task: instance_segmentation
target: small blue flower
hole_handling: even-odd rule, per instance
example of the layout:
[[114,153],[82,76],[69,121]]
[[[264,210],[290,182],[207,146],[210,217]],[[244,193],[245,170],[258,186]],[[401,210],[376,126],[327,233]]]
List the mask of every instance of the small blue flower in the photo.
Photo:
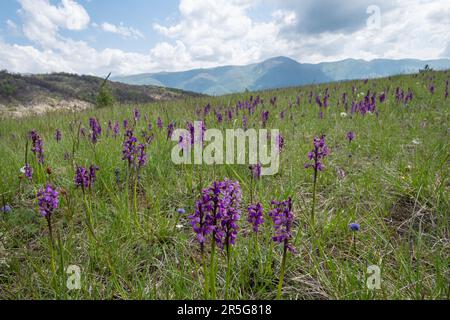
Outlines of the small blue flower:
[[10,213],[12,212],[12,208],[9,205],[5,205],[0,208],[0,212],[5,213]]
[[176,210],[178,211],[177,212],[181,215],[185,214],[186,212],[184,208],[180,208]]
[[360,224],[356,223],[353,223],[349,224],[349,226],[350,230],[356,232],[360,231]]

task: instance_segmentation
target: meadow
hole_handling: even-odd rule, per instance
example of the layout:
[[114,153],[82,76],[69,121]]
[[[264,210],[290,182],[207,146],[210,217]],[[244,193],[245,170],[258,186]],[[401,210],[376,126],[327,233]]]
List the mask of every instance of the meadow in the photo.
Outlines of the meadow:
[[[448,81],[450,73],[429,71],[418,74],[213,97],[202,97],[143,105],[123,105],[80,112],[56,112],[34,117],[0,120],[0,299],[380,299],[450,299],[449,246],[449,114]],[[171,160],[171,150],[177,143],[168,139],[168,131],[184,127],[196,120],[202,120],[207,128],[277,128],[282,136],[280,171],[275,176],[261,176],[247,165],[175,165]],[[211,229],[202,231],[195,223],[195,213],[207,193],[214,196],[215,180],[226,185],[217,199],[230,220],[209,221]],[[79,266],[80,288],[70,290],[68,266]],[[379,267],[380,288],[367,285],[374,268]],[[249,219],[248,207],[252,205],[254,219]],[[219,230],[226,233],[217,240]],[[51,190],[42,189],[51,184]]]

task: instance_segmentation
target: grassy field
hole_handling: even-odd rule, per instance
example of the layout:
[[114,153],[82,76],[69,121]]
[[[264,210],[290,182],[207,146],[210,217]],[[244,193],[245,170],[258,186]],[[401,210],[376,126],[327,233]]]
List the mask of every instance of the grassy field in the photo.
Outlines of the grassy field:
[[[446,299],[450,298],[449,245],[449,99],[445,97],[446,83],[450,76],[449,72],[426,72],[421,74],[364,81],[356,81],[217,97],[191,98],[181,101],[90,110],[80,113],[52,113],[39,117],[0,120],[0,204],[5,212],[0,212],[0,299],[225,299],[276,299],[284,247],[273,241],[273,223],[268,214],[273,207],[271,201],[292,198],[295,217],[291,240],[298,253],[287,253],[285,275],[281,295],[282,299]],[[171,150],[176,143],[167,139],[167,125],[172,121],[180,128],[185,128],[187,121],[204,119],[207,128],[241,128],[244,114],[248,119],[248,127],[262,128],[261,115],[265,110],[270,112],[266,127],[279,129],[285,140],[279,174],[253,181],[248,165],[224,165],[210,166],[174,165],[171,160]],[[230,255],[217,247],[212,260],[208,238],[203,255],[188,219],[200,194],[200,190],[225,177],[238,181],[242,189],[240,229]],[[132,177],[122,153],[125,132],[121,124],[126,118],[139,141],[143,143],[142,130],[154,138],[146,147],[148,162],[140,171],[138,181]],[[311,222],[310,213],[313,200],[313,170],[304,168],[315,137],[324,134],[331,153],[322,161],[326,168],[318,174],[315,202],[315,223]],[[59,191],[59,205],[51,216],[53,243],[49,240],[48,221],[39,213],[36,195],[49,182]],[[92,165],[100,167],[95,184],[85,192],[74,185],[75,167]],[[256,237],[247,221],[247,207],[250,203],[250,195],[264,206],[265,221]],[[376,95],[376,112],[351,112],[353,102],[364,101],[368,90]],[[34,129],[44,141],[45,163],[38,164],[28,133]],[[81,290],[69,290],[67,269],[72,264],[81,269]],[[368,266],[380,267],[381,289],[367,288]],[[96,116],[102,127],[102,134],[94,146],[89,137],[89,120]],[[254,100],[258,94],[262,100],[251,114],[246,107],[236,108],[237,102]],[[115,138],[106,131],[109,120],[120,123],[120,135]],[[33,167],[33,180],[29,181],[20,170],[27,162]],[[396,88],[414,93],[411,101],[396,97]],[[328,88],[328,107],[318,107],[316,96],[323,102]],[[349,223],[358,223],[361,229],[357,232],[349,229]],[[133,112],[137,107],[142,116],[134,123]],[[347,138],[348,132],[354,132],[356,138],[350,143]],[[61,142],[54,139],[57,128],[61,130]],[[218,123],[215,111],[223,114],[223,123]],[[165,126],[161,130],[156,124],[159,116]],[[205,116],[204,108],[209,102],[212,110]],[[386,93],[386,101],[380,102],[381,92]],[[344,92],[348,100],[346,112]]]

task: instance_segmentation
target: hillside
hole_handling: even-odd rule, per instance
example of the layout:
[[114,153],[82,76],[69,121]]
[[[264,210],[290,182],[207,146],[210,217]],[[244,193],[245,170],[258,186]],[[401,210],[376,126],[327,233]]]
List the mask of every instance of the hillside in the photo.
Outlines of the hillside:
[[[430,72],[364,81],[359,80],[212,97],[206,97],[148,104],[119,105],[74,113],[58,112],[41,116],[2,120],[0,127],[1,172],[0,195],[0,292],[1,299],[86,300],[114,299],[129,300],[226,299],[227,295],[235,300],[375,300],[448,299],[450,278],[448,237],[450,204],[449,72]],[[81,270],[80,290],[72,290],[68,285],[68,267]],[[239,134],[234,130],[246,128],[249,138],[230,144],[228,138]],[[280,220],[285,221],[283,238],[279,238]],[[243,161],[228,156],[249,153]],[[216,236],[198,222],[221,232]],[[193,162],[199,150],[201,163]],[[273,176],[263,171],[274,167]],[[203,126],[194,126],[197,120],[203,120]],[[266,160],[262,167],[250,166]],[[189,135],[192,129],[199,139]]]
[[369,61],[351,59],[335,62],[328,62],[317,64],[305,64],[286,57],[276,57],[259,63],[242,66],[229,66],[207,69],[199,69],[182,72],[168,72],[133,75],[112,78],[116,81],[138,85],[156,85],[177,88],[212,95],[219,95],[238,92],[270,89],[347,80],[385,77],[400,74],[408,74],[418,72],[427,65],[436,70],[450,69],[450,60],[446,59],[425,61],[410,59],[396,60],[380,59]]
[[[56,107],[75,106],[76,109],[84,109],[94,104],[99,90],[104,80],[100,77],[62,73],[34,75],[27,75],[13,74],[3,71],[0,74],[0,108],[11,108]],[[119,104],[147,103],[164,100],[170,100],[201,95],[191,92],[187,92],[177,89],[172,89],[148,85],[140,86],[108,81],[108,87],[116,100]]]

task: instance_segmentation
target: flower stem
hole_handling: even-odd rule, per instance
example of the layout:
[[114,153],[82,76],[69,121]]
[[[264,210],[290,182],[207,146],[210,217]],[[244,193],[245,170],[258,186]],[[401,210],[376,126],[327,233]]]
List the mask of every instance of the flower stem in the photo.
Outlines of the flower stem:
[[228,295],[230,283],[231,267],[231,246],[229,245],[227,245],[227,266],[226,281],[225,296],[225,300],[228,300]]
[[51,217],[49,214],[47,217],[46,215],[47,225],[48,223],[49,235],[49,242],[52,249],[53,251],[54,244],[53,235],[53,231],[51,221]]
[[211,296],[212,300],[215,300],[216,299],[215,280],[216,276],[215,269],[215,259],[214,261],[215,253],[215,249],[216,245],[215,240],[215,235],[214,233],[212,239],[211,244],[211,248],[210,267],[210,278]]
[[314,173],[313,191],[312,200],[311,215],[311,219],[312,227],[314,227],[315,223],[315,214],[316,196],[317,176],[317,170],[315,170]]
[[279,280],[277,296],[277,300],[279,300],[281,299],[281,295],[283,283],[284,279],[286,262],[287,254],[287,246],[285,242],[282,260],[280,276]]
[[92,209],[88,200],[86,194],[85,190],[83,188],[83,192],[86,209],[86,217],[88,228],[93,238],[96,240],[96,238],[93,226],[92,215]]
[[137,176],[136,176],[133,189],[133,197],[134,211],[134,215],[136,226],[137,227],[139,228],[140,224],[139,225],[138,212],[137,195],[137,187],[138,181]]
[[204,275],[204,299],[208,299],[209,293],[209,285],[207,277],[207,266],[204,253],[204,245],[202,242],[201,247],[201,249],[202,263]]

